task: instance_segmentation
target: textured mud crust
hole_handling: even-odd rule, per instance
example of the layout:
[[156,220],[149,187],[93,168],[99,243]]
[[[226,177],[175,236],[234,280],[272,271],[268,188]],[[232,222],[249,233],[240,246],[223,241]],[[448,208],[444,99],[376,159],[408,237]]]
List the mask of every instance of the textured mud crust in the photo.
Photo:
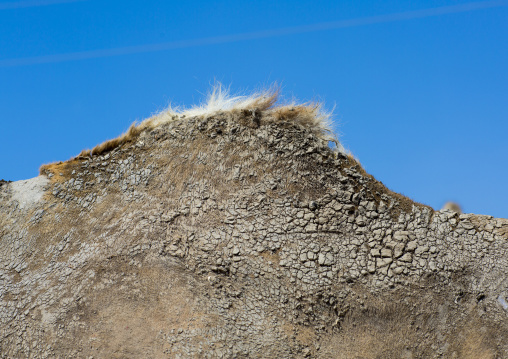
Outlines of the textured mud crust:
[[324,111],[320,103],[297,104],[293,103],[278,104],[279,92],[276,87],[246,96],[231,96],[228,91],[219,83],[209,92],[207,101],[201,105],[187,109],[169,108],[162,112],[145,120],[138,124],[134,122],[126,132],[116,138],[107,141],[96,146],[91,150],[84,150],[76,157],[66,162],[58,162],[41,166],[40,175],[59,167],[64,167],[68,162],[103,154],[138,138],[141,133],[152,130],[171,122],[189,118],[198,118],[202,119],[225,114],[230,118],[235,119],[238,123],[252,127],[259,127],[262,123],[290,123],[307,128],[316,135],[336,143],[338,151],[346,152],[330,131],[329,122],[331,114]]
[[26,182],[3,184],[0,193],[0,358],[275,358],[508,358],[508,277],[508,220],[443,210],[438,212],[386,189],[346,154],[330,149],[323,133],[296,120],[272,121],[274,111],[291,118],[291,110],[248,111],[241,107],[238,111],[219,111],[159,122],[157,126],[144,128],[136,137],[103,151],[43,168],[44,175]]

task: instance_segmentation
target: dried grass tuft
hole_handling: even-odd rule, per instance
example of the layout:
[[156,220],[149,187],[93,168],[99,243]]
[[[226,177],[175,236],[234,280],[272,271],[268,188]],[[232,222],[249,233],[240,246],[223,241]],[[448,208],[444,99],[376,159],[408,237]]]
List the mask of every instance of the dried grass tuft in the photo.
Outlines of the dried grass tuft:
[[[203,104],[186,109],[175,108],[170,105],[167,109],[139,123],[134,122],[124,134],[96,146],[91,150],[84,150],[72,160],[85,158],[103,154],[137,138],[144,130],[150,130],[162,125],[179,119],[197,117],[209,117],[220,112],[231,112],[234,118],[241,118],[251,113],[263,123],[278,122],[291,122],[313,130],[315,134],[324,140],[335,142],[339,151],[345,152],[330,129],[330,123],[331,113],[324,111],[320,103],[295,104],[293,103],[276,105],[279,99],[279,88],[275,86],[263,91],[246,96],[231,96],[228,89],[217,83],[212,88]],[[40,170],[41,174],[50,168],[52,164],[41,166]]]

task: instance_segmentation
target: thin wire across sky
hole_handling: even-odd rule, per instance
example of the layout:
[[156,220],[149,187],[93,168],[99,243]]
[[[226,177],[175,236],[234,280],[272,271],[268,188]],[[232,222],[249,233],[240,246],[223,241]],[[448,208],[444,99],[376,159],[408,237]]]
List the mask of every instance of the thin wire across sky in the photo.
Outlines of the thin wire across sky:
[[12,1],[0,3],[0,10],[18,9],[23,8],[27,8],[44,6],[60,4],[79,2],[86,1],[88,0],[27,0],[25,1]]
[[[508,5],[508,0],[495,0],[476,2],[396,13],[374,16],[297,26],[227,35],[209,37],[152,44],[93,50],[20,58],[13,58],[0,60],[0,67],[10,67],[63,62],[144,53],[212,45],[238,42],[251,40],[278,37],[306,33],[376,24],[402,21],[478,10],[504,6]],[[84,0],[48,0],[44,1],[22,1],[20,7],[37,6],[80,1]],[[5,4],[0,6],[0,10],[6,9]]]

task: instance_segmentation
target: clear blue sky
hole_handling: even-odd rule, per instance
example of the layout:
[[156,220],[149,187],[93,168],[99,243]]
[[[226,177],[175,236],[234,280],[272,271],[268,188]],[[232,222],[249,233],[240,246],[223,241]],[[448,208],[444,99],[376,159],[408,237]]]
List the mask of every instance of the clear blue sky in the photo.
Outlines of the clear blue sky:
[[286,98],[323,101],[328,109],[335,107],[335,129],[342,143],[356,155],[367,171],[391,189],[438,209],[448,200],[457,201],[465,211],[508,218],[508,1],[446,1],[442,0],[410,1],[167,1],[32,0],[28,1],[0,1],[0,179],[17,180],[35,177],[41,164],[70,158],[81,151],[120,134],[135,120],[141,120],[162,109],[170,103],[189,106],[200,101],[214,79],[231,86],[232,92],[253,90],[278,81]]

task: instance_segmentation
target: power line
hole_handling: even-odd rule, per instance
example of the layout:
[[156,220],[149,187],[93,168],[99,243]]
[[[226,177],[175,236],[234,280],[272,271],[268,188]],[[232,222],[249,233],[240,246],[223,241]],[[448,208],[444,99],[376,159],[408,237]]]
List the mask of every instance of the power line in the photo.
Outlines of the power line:
[[12,2],[0,3],[0,10],[6,10],[13,9],[26,8],[44,6],[59,4],[87,1],[88,0],[28,0],[24,1],[20,1]]
[[298,26],[236,34],[177,41],[145,45],[140,45],[106,49],[91,50],[58,54],[0,60],[0,67],[10,67],[49,63],[54,63],[88,59],[110,57],[114,56],[170,50],[236,42],[314,32],[328,30],[400,21],[458,13],[504,6],[508,5],[508,0],[497,0],[493,1],[486,1],[447,6],[389,14],[352,19]]

